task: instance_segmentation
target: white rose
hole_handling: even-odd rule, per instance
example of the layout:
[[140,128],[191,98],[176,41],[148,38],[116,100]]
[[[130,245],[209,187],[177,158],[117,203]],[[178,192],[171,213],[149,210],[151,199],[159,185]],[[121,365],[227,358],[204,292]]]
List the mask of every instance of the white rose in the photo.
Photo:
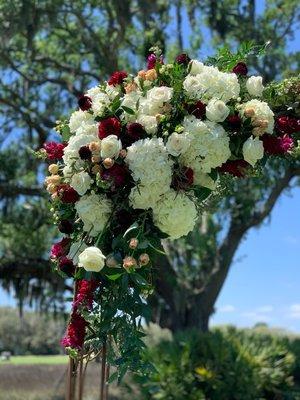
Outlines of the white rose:
[[83,196],[90,187],[92,179],[91,179],[90,175],[86,172],[82,171],[82,172],[77,173],[72,176],[70,184],[71,187],[76,190],[79,195]]
[[264,87],[262,83],[262,77],[260,76],[251,76],[246,82],[246,88],[248,92],[251,96],[257,97],[261,97],[264,89]]
[[108,136],[102,140],[101,145],[101,157],[104,158],[112,158],[117,157],[119,153],[122,148],[121,142],[116,135],[110,135]]
[[230,110],[225,104],[222,100],[211,99],[207,105],[206,110],[206,116],[210,121],[217,122],[222,122],[226,119],[229,114]]
[[155,87],[151,89],[147,92],[147,99],[154,103],[159,103],[157,104],[164,105],[162,104],[168,102],[172,99],[173,89],[169,87],[163,86],[159,86],[161,87]]
[[169,137],[166,146],[168,153],[174,156],[179,156],[179,155],[187,150],[189,146],[190,142],[186,134],[182,133],[180,134],[176,132],[173,132]]
[[137,118],[137,122],[141,124],[145,129],[148,134],[152,135],[156,133],[158,124],[157,120],[155,116],[147,115],[141,115]]
[[262,158],[264,154],[264,150],[263,143],[258,137],[252,138],[254,137],[251,137],[244,143],[243,148],[243,154],[244,158],[247,162],[253,166],[256,164],[257,160],[261,159]]
[[104,267],[106,257],[105,257],[100,249],[96,247],[92,246],[87,248],[78,256],[79,262],[78,266],[83,268],[87,271],[98,272]]
[[191,60],[190,63],[190,74],[192,75],[196,75],[202,72],[204,67],[204,64],[201,62],[197,60]]

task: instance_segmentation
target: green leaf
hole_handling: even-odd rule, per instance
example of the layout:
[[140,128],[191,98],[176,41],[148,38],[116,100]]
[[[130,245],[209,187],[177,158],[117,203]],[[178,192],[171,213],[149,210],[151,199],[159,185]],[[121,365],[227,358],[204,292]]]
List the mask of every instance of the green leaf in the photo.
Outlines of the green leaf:
[[156,247],[150,242],[149,243],[149,247],[150,247],[158,253],[163,255],[167,255],[166,254],[163,250],[161,250]]
[[145,287],[145,286],[149,286],[149,284],[146,280],[146,279],[141,276],[140,274],[136,273],[132,273],[130,276],[130,277],[134,282],[135,283],[140,286]]
[[64,142],[66,142],[70,139],[71,135],[70,129],[68,125],[64,125],[62,129],[61,130],[61,135]]
[[109,275],[107,274],[106,276],[108,279],[114,281],[120,278],[123,274],[124,273],[118,273],[116,274]]
[[129,233],[134,230],[138,229],[139,226],[137,222],[134,222],[125,232],[123,235],[123,238],[125,238],[128,234]]
[[120,107],[127,113],[131,115],[134,115],[135,113],[135,111],[130,108],[129,108],[125,106]]

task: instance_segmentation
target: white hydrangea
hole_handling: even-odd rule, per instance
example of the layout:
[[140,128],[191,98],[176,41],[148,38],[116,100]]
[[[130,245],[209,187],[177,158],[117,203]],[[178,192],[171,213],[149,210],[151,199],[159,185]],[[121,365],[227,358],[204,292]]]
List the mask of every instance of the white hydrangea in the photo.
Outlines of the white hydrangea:
[[[72,136],[69,140],[68,144],[64,149],[64,151],[63,160],[66,166],[72,166],[76,169],[80,168],[83,164],[83,163],[79,156],[79,149],[83,146],[85,146],[92,142],[96,141],[101,142],[98,138],[93,135],[79,134],[81,135]],[[70,171],[70,169],[67,170]]]
[[84,225],[83,230],[89,233],[90,236],[95,236],[103,230],[107,222],[111,215],[112,209],[112,204],[110,200],[104,195],[91,194],[89,195],[85,195],[76,203],[75,207],[79,217],[82,221]]
[[92,108],[91,106],[93,113],[97,116],[102,116],[105,109],[105,108],[109,106],[111,101],[110,100],[109,96],[105,93],[104,94],[103,90],[98,86],[92,88],[87,91],[87,96],[89,96],[92,100]]
[[221,125],[210,121],[202,122],[193,116],[189,116],[184,118],[183,125],[186,133],[190,141],[190,146],[180,157],[181,164],[191,168],[195,171],[205,173],[210,173],[212,169],[222,165],[229,158],[231,154],[229,146],[229,138]]
[[256,99],[253,99],[249,101],[240,105],[239,110],[239,112],[242,118],[246,118],[245,113],[246,110],[246,114],[249,110],[253,111],[254,115],[251,118],[254,123],[255,121],[256,120],[263,120],[267,121],[268,125],[266,129],[265,128],[265,132],[272,134],[273,133],[274,125],[274,114],[272,110],[270,108],[267,103]]
[[132,172],[132,175],[135,182],[143,186],[151,188],[156,195],[157,196],[167,191],[170,187],[172,176],[172,168],[173,162],[169,159],[167,151],[161,138],[153,138],[151,139],[143,139],[136,142],[127,148],[127,155],[125,160]]
[[105,88],[105,93],[109,96],[110,100],[114,100],[119,94],[120,96],[120,89],[121,89],[120,85],[115,85],[117,86],[107,84]]
[[166,190],[159,185],[138,185],[138,187],[133,187],[129,196],[130,205],[135,209],[148,209],[153,208],[160,198],[162,194],[162,190],[165,191],[169,189],[167,186]]
[[197,211],[194,202],[181,192],[176,192],[171,190],[162,196],[160,200],[153,209],[153,219],[154,223],[160,230],[169,235],[171,239],[176,239],[186,235],[191,231],[192,231],[195,225],[197,216]]
[[69,122],[69,126],[71,133],[80,134],[85,132],[91,126],[95,128],[96,124],[94,118],[94,116],[90,113],[86,111],[79,110],[72,113]]
[[219,71],[216,67],[207,66],[203,66],[202,72],[195,75],[188,74],[183,83],[183,86],[189,97],[193,99],[201,99],[208,102],[210,99],[215,98],[227,102],[231,99],[239,97],[240,87],[236,74],[232,73],[227,73]]

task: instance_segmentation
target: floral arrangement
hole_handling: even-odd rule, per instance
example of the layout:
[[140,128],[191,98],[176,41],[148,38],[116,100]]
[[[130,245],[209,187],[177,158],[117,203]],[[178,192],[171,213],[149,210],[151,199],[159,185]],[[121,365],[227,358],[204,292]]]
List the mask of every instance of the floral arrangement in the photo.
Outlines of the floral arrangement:
[[55,270],[63,276],[75,279],[73,307],[67,332],[62,342],[72,356],[99,351],[110,340],[109,361],[119,367],[116,373],[119,379],[128,368],[138,370],[141,366],[139,351],[143,346],[141,327],[143,320],[149,319],[149,311],[145,299],[153,289],[152,282],[156,272],[154,258],[155,252],[162,252],[161,238],[177,239],[193,230],[204,201],[221,187],[223,176],[243,177],[250,174],[270,156],[285,156],[291,153],[297,142],[293,134],[300,131],[300,120],[288,112],[284,115],[274,113],[264,96],[264,88],[261,76],[248,76],[248,70],[241,54],[234,55],[224,64],[224,58],[212,60],[206,65],[183,54],[179,55],[173,64],[165,64],[159,50],[155,50],[148,58],[147,69],[139,71],[137,75],[131,75],[123,71],[114,72],[108,81],[90,89],[77,100],[79,108],[71,114],[69,120],[58,123],[56,130],[62,135],[62,143],[46,143],[40,153],[50,162],[46,186],[52,198],[52,211],[59,230],[66,236],[52,247],[51,255]]

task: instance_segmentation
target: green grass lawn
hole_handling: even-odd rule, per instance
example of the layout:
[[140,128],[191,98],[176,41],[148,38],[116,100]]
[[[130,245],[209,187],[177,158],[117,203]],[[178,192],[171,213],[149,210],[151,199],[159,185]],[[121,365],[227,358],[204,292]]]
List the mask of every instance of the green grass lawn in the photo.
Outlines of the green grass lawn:
[[12,356],[10,360],[11,361],[0,361],[0,366],[8,364],[13,365],[37,365],[41,364],[48,365],[53,365],[66,364],[68,361],[68,357],[64,355],[28,355],[24,356]]

